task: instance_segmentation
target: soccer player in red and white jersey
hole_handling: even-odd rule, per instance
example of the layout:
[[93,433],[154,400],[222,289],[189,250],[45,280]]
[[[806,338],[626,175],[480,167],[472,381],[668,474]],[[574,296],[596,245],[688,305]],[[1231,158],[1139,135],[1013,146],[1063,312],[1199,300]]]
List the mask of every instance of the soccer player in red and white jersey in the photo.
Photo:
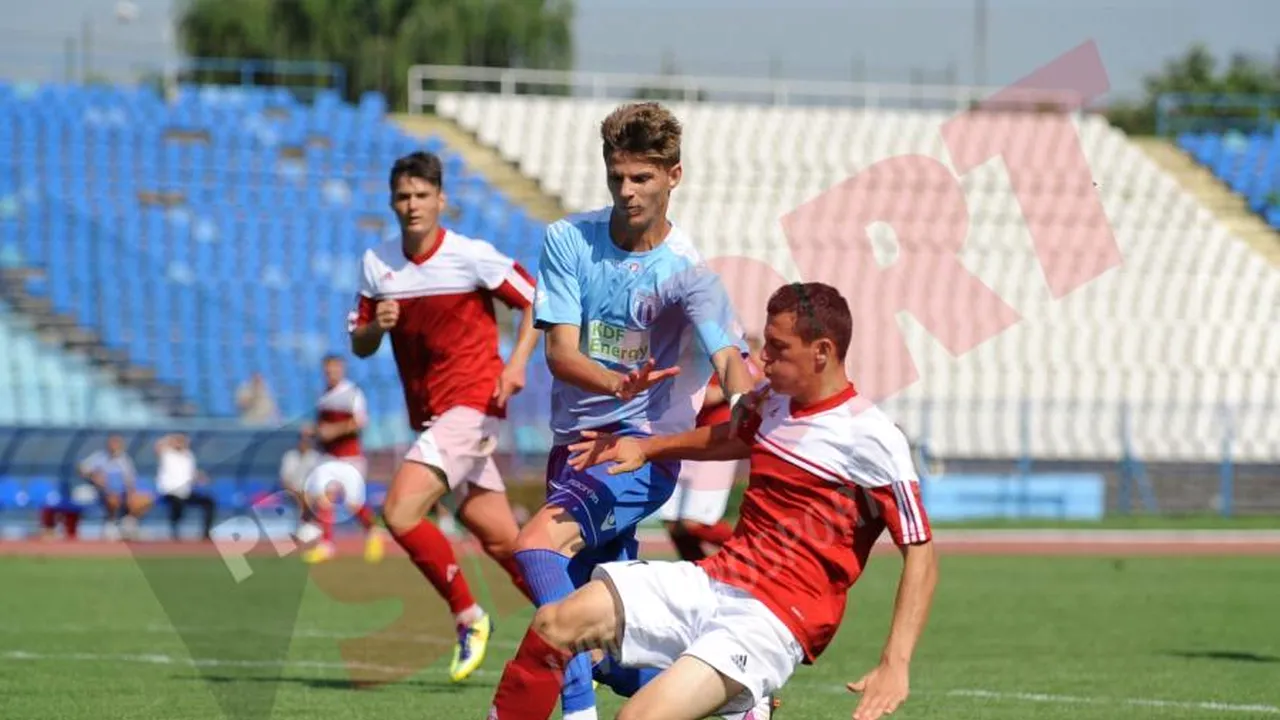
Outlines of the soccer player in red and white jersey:
[[[339,356],[330,354],[323,359],[325,390],[317,402],[317,419],[315,433],[321,448],[321,463],[336,460],[348,463],[357,470],[361,478],[367,480],[367,461],[361,443],[361,432],[368,423],[367,402],[363,391],[346,376],[345,361]],[[307,499],[308,504],[315,505],[315,518],[321,527],[322,540],[303,554],[304,561],[311,563],[323,562],[333,557],[335,551],[333,543],[334,519],[333,499],[319,487],[317,497]],[[360,505],[350,508],[366,533],[365,560],[375,564],[382,559],[384,552],[382,533],[375,525],[372,511],[361,499]]]
[[[659,515],[681,559],[691,562],[705,558],[707,546],[718,549],[732,536],[733,528],[723,520],[730,494],[743,462],[739,460],[688,461],[682,462],[677,484],[671,496],[659,511]],[[713,374],[704,392],[701,409],[695,420],[695,427],[706,427],[729,422],[731,418],[731,409],[717,375]],[[747,367],[755,378],[760,379],[760,341],[756,336],[747,339],[752,354]]]
[[[694,720],[714,714],[736,718],[768,718],[771,711],[765,701],[785,683],[799,665],[815,663],[835,635],[845,614],[847,590],[858,580],[880,535],[887,529],[905,558],[889,635],[877,666],[847,687],[862,697],[852,716],[857,720],[870,720],[895,711],[908,695],[908,667],[929,611],[938,572],[931,533],[906,437],[881,411],[860,398],[844,370],[851,334],[851,315],[846,301],[830,285],[808,283],[784,286],[769,299],[763,358],[767,384],[745,401],[749,410],[734,423],[700,428],[678,435],[640,439],[597,435],[571,446],[578,467],[613,460],[610,472],[624,472],[647,460],[750,458],[750,480],[734,535],[717,553],[697,563],[638,561],[600,565],[591,582],[564,600],[538,609],[532,626],[541,640],[514,661],[561,668],[573,653],[589,648],[609,649],[622,665],[665,668],[630,699],[621,714],[633,720]],[[524,687],[524,711],[489,720],[545,719],[557,700],[558,676],[553,671]]]
[[[370,249],[363,256],[359,303],[350,323],[352,350],[359,358],[377,352],[384,334],[390,334],[412,428],[420,434],[392,479],[383,513],[389,531],[414,564],[447,601],[455,617],[459,637],[449,673],[455,682],[466,678],[482,663],[491,629],[490,617],[475,601],[448,538],[425,515],[449,491],[459,492],[458,519],[528,597],[521,572],[512,555],[519,530],[493,457],[508,399],[524,387],[528,359],[536,344],[532,306],[535,282],[525,269],[485,241],[469,238],[441,227],[440,216],[446,205],[441,159],[432,154],[418,152],[397,160],[390,173],[391,205],[400,225],[400,237]],[[494,299],[523,314],[512,357],[502,362]]]

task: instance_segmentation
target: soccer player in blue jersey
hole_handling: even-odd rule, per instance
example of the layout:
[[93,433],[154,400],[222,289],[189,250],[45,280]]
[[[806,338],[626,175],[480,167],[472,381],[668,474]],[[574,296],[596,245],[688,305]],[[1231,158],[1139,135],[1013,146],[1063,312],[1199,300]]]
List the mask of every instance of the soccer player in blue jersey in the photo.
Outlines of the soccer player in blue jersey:
[[[539,606],[560,600],[588,581],[595,564],[637,557],[636,525],[660,508],[673,493],[680,463],[653,462],[627,474],[609,475],[603,466],[577,471],[567,465],[568,449],[585,429],[643,436],[691,430],[712,370],[733,400],[752,390],[752,380],[744,360],[747,348],[729,300],[717,276],[703,262],[688,236],[667,218],[670,195],[681,179],[680,124],[670,112],[654,102],[622,105],[604,120],[600,129],[612,206],[562,219],[547,228],[536,285],[535,324],[545,332],[546,357],[553,376],[552,425],[555,437],[547,468],[547,502],[521,530],[515,555]],[[532,626],[502,675],[489,720],[546,720],[560,698],[565,720],[595,720],[592,655],[579,653],[563,671],[545,666],[547,643]],[[651,674],[610,665],[606,660],[595,667],[595,676],[621,694],[631,695]]]

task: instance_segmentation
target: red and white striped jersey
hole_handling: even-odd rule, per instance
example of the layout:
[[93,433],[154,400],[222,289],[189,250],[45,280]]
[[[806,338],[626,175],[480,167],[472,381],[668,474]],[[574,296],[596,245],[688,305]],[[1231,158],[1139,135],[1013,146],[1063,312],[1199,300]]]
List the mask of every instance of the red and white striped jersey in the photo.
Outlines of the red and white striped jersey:
[[531,275],[512,259],[499,252],[488,242],[469,238],[441,228],[437,245],[422,257],[406,258],[398,237],[364,252],[358,305],[349,322],[351,330],[372,321],[378,300],[396,299],[400,306],[399,322],[389,333],[404,392],[411,426],[420,431],[426,422],[454,406],[469,406],[498,417],[505,413],[492,404],[492,394],[505,363],[499,353],[499,336],[493,302],[495,297],[514,309],[524,309],[532,303],[535,283]]
[[918,479],[905,435],[884,413],[860,399],[851,384],[844,391],[807,407],[793,406],[790,396],[772,395],[740,427],[740,438],[751,445],[749,482],[733,537],[713,556],[698,562],[712,578],[746,590],[770,608],[795,636],[805,651],[806,665],[818,657],[833,638],[845,613],[846,593],[863,571],[872,547],[886,527],[897,545],[924,543],[931,539],[931,528],[920,498]]
[[[341,422],[355,419],[361,429],[367,424],[367,404],[363,391],[349,379],[343,379],[332,388],[328,389],[320,398],[317,404],[317,419],[319,423]],[[355,433],[343,436],[320,444],[324,453],[336,458],[359,457],[363,455],[359,430]]]

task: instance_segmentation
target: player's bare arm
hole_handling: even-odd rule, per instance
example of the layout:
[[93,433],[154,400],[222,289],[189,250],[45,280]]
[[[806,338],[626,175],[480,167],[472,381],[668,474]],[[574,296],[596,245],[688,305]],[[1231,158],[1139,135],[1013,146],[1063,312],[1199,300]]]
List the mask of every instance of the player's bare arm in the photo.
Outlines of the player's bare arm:
[[397,301],[389,299],[379,300],[376,306],[373,320],[357,327],[350,332],[352,353],[358,357],[363,358],[371,356],[377,352],[381,344],[382,338],[385,333],[395,327],[399,319],[400,306]]
[[495,389],[494,397],[498,407],[504,407],[509,398],[519,393],[525,387],[528,362],[537,343],[538,335],[534,327],[534,309],[531,305],[521,310],[521,322],[515,346],[498,380],[498,385]]
[[874,720],[895,711],[907,698],[909,690],[909,666],[914,650],[926,623],[938,576],[937,558],[932,540],[902,547],[904,563],[897,594],[891,628],[878,666],[855,682],[847,684],[851,692],[861,693],[862,697],[852,716],[854,720]]
[[711,356],[711,360],[725,394],[729,398],[752,391],[754,385],[754,381],[746,363],[737,347],[729,346],[718,351]]
[[568,460],[571,466],[579,470],[607,462],[615,463],[606,470],[610,475],[637,469],[649,461],[678,460],[719,461],[749,458],[750,446],[733,434],[728,423],[718,425],[699,427],[681,434],[641,438],[616,436],[592,431],[583,431],[583,441],[569,446],[569,451],[575,455]]
[[580,349],[580,329],[577,325],[559,324],[547,328],[545,354],[549,370],[555,378],[590,392],[611,396],[615,394],[621,386],[622,375],[609,370],[586,356]]

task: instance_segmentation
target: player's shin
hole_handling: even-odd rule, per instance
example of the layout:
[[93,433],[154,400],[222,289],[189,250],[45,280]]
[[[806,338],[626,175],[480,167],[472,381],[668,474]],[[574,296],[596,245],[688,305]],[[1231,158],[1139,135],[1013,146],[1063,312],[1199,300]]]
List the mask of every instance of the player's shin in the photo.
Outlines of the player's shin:
[[534,627],[530,627],[511,661],[506,664],[495,694],[489,717],[501,720],[548,720],[553,712],[560,696],[566,667],[570,661],[571,653],[555,647],[539,634]]
[[424,519],[407,531],[399,530],[396,525],[391,526],[392,536],[408,555],[410,560],[446,601],[460,623],[470,621],[466,614],[480,612],[456,558],[452,545],[444,535],[433,523]]
[[[552,550],[534,549],[515,552],[515,558],[519,564],[536,604],[540,607],[567,598],[575,589],[569,574],[570,558]],[[594,691],[592,687],[591,659],[589,653],[579,653],[569,661],[563,675],[562,707],[567,718],[573,713],[590,714],[585,717],[592,717],[594,708]]]

